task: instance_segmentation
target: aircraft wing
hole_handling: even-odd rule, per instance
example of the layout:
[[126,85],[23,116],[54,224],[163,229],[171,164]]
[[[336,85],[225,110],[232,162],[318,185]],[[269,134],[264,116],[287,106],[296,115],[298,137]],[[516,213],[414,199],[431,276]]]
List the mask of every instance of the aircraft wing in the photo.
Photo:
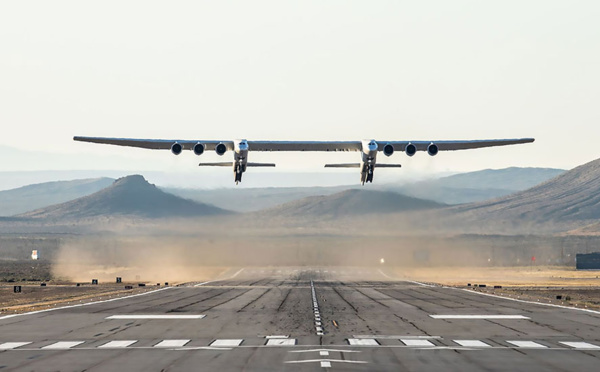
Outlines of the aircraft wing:
[[233,141],[219,141],[211,140],[207,141],[203,140],[185,140],[163,139],[143,139],[121,138],[91,137],[85,137],[77,136],[73,139],[77,141],[104,144],[108,144],[121,146],[134,147],[147,149],[170,150],[172,145],[175,143],[182,145],[183,149],[190,150],[192,149],[194,145],[200,142],[210,150],[214,150],[217,145],[221,143],[225,144],[229,151],[233,150],[234,146]]
[[415,145],[418,151],[427,151],[428,146],[433,143],[438,146],[439,151],[452,151],[461,150],[482,148],[500,146],[529,143],[534,142],[534,138],[523,138],[519,139],[502,139],[480,140],[464,140],[426,141],[378,141],[379,151],[383,151],[383,147],[387,144],[391,144],[397,149],[404,149],[409,143]]
[[[362,141],[247,141],[250,151],[261,151],[265,152],[276,151],[298,151],[349,152],[362,151]],[[149,149],[158,149],[169,150],[174,143],[179,143],[184,149],[191,150],[196,143],[201,143],[210,150],[214,150],[219,143],[224,143],[229,151],[234,149],[234,141],[198,140],[153,139],[112,138],[98,137],[83,137],[77,136],[73,139],[77,141],[133,147]],[[528,143],[533,142],[534,138],[523,138],[521,139],[501,139],[485,140],[447,141],[377,141],[379,151],[383,151],[383,147],[387,144],[391,144],[397,149],[404,149],[409,143],[415,145],[418,151],[427,151],[427,147],[434,142],[440,151],[450,151]]]

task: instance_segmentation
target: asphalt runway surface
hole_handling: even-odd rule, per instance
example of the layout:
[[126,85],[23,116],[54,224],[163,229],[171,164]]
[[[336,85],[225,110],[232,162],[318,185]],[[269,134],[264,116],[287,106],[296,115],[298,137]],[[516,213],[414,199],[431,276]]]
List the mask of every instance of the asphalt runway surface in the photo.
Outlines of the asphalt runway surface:
[[397,280],[383,269],[337,268],[236,268],[225,273],[222,280],[203,283],[192,283],[122,299],[23,315],[0,317],[0,371],[309,371],[317,370],[372,371],[595,371],[600,368],[600,313],[521,302],[478,294],[472,291]]

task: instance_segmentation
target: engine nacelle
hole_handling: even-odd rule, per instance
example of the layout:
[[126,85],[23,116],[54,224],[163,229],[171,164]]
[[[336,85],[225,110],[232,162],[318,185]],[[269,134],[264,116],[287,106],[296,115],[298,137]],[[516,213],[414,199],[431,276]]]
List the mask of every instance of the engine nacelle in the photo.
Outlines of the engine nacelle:
[[220,156],[224,155],[227,150],[226,145],[222,143],[219,143],[215,148],[215,152]]
[[439,150],[438,146],[433,143],[432,143],[428,146],[427,151],[430,156],[434,156],[438,154]]
[[180,144],[176,142],[171,146],[171,151],[174,155],[178,155],[181,154],[182,150],[183,150],[183,146]]
[[384,155],[388,156],[388,157],[392,155],[394,153],[394,149],[393,145],[389,144],[387,144],[383,147],[383,151]]
[[411,143],[409,143],[405,148],[405,152],[407,156],[411,157],[415,155],[417,151],[417,149],[415,145]]
[[203,154],[205,149],[205,146],[203,145],[204,144],[198,143],[193,146],[193,152],[198,156]]

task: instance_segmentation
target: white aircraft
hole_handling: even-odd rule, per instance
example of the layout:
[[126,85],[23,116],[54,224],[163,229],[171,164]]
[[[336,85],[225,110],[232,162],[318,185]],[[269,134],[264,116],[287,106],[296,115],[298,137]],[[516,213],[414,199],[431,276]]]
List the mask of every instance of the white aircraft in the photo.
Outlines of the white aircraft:
[[373,140],[353,141],[248,141],[244,139],[231,141],[197,140],[134,139],[120,138],[86,137],[75,136],[73,140],[77,141],[161,150],[171,150],[172,154],[179,155],[184,150],[191,150],[197,155],[201,155],[207,150],[215,151],[219,155],[223,155],[228,151],[233,151],[233,162],[200,163],[199,166],[226,166],[233,167],[236,184],[242,181],[242,175],[248,167],[275,167],[273,163],[254,163],[248,162],[248,152],[253,151],[315,151],[328,152],[347,151],[361,152],[361,163],[339,164],[326,164],[325,167],[336,168],[360,168],[360,183],[372,182],[375,168],[400,168],[400,164],[376,164],[377,153],[381,151],[389,157],[399,148],[409,156],[413,156],[418,151],[425,151],[431,156],[437,155],[439,151],[450,151],[528,143],[534,142],[534,138],[457,141],[377,141]]

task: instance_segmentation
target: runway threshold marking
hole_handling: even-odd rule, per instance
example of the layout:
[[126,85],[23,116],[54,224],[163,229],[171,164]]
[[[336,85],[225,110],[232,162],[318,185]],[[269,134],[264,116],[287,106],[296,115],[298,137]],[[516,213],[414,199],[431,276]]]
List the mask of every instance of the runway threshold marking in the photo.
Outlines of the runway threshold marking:
[[590,350],[592,349],[597,350],[595,349],[600,349],[600,346],[585,342],[558,342],[560,343],[567,346],[577,349],[586,349]]
[[479,340],[452,340],[456,343],[464,347],[471,347],[484,348],[491,347],[491,345],[485,343]]
[[54,350],[69,349],[84,343],[86,341],[62,341],[52,344],[48,345],[44,347],[42,347],[42,349],[49,350]]
[[120,341],[111,341],[107,343],[100,346],[98,347],[101,348],[126,348],[132,345],[138,341],[136,340],[124,340]]
[[348,341],[349,345],[354,346],[379,346],[379,343],[375,340],[377,339],[371,339],[365,338],[359,339],[353,338],[349,338]]
[[547,346],[531,341],[505,341],[508,343],[520,348],[547,348]]
[[192,340],[186,339],[188,340],[164,340],[153,346],[156,348],[173,348],[182,347],[184,346]]
[[172,320],[174,319],[179,320],[202,319],[207,315],[162,315],[158,314],[154,315],[148,314],[149,315],[137,314],[131,314],[129,315],[114,315],[106,317],[105,319],[112,320]]
[[0,344],[0,350],[9,350],[24,346],[33,343],[31,342],[8,342]]
[[236,347],[240,345],[243,341],[243,339],[216,339],[216,340],[209,344],[209,346],[214,347]]
[[267,346],[295,346],[296,344],[296,339],[268,339],[266,343]]
[[435,345],[429,341],[425,339],[401,339],[399,340],[407,346],[432,347],[436,346]]
[[481,319],[485,320],[490,319],[504,319],[523,320],[527,320],[531,318],[521,315],[428,315],[434,319]]

